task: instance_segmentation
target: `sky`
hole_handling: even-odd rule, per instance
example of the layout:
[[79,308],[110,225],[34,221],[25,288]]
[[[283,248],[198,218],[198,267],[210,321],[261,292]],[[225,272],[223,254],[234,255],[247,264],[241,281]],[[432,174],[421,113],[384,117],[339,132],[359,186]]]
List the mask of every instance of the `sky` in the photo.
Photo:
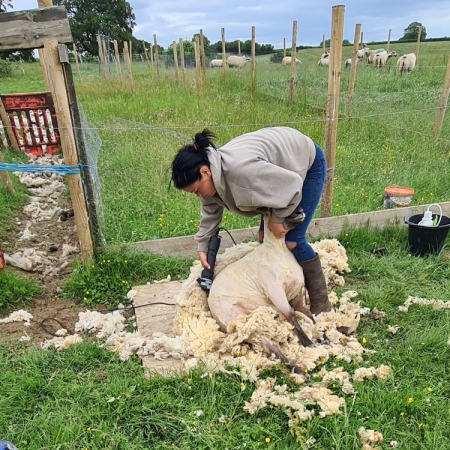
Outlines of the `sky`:
[[[221,40],[221,29],[225,28],[225,40],[230,41],[251,39],[252,26],[255,26],[256,40],[259,44],[271,44],[276,48],[283,48],[283,37],[288,49],[292,44],[292,35],[293,21],[297,21],[297,45],[307,45],[320,46],[323,34],[328,39],[331,33],[332,6],[341,4],[345,5],[344,20],[344,34],[343,38],[353,42],[356,23],[360,24],[365,42],[387,40],[391,28],[391,40],[397,40],[403,36],[403,31],[411,22],[420,22],[426,29],[428,38],[450,36],[450,2],[446,0],[372,0],[368,2],[361,0],[348,0],[345,4],[326,0],[307,1],[299,0],[185,0],[181,1],[161,0],[156,2],[149,0],[128,0],[136,17],[136,25],[133,31],[134,37],[153,43],[153,35],[156,33],[158,44],[166,48],[180,38],[189,39],[201,29],[204,35],[213,43]],[[15,11],[39,8],[36,0],[12,0]]]

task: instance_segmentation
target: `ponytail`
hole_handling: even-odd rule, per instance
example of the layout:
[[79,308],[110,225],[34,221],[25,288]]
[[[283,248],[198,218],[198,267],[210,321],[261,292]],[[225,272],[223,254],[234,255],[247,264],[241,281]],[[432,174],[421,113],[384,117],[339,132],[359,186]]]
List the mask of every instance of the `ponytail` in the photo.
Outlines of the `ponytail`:
[[210,131],[205,128],[202,132],[195,135],[193,144],[189,144],[179,149],[171,165],[172,173],[171,181],[177,189],[182,189],[200,179],[200,168],[205,165],[210,168],[208,156],[209,147],[216,148],[212,140],[216,136]]

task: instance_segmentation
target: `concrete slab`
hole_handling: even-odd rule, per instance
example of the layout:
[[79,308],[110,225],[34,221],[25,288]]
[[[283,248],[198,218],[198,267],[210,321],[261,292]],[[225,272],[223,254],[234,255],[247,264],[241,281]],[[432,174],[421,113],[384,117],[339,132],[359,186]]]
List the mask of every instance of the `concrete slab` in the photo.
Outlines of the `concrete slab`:
[[[151,338],[154,332],[161,332],[173,338],[176,335],[173,330],[173,323],[175,315],[176,305],[174,298],[180,292],[183,281],[168,282],[144,285],[133,287],[137,292],[133,299],[133,303],[135,310],[137,329],[143,337]],[[169,375],[180,371],[183,367],[183,361],[172,358],[168,358],[163,360],[157,360],[151,355],[142,357],[143,367],[150,372],[157,372],[164,375]]]

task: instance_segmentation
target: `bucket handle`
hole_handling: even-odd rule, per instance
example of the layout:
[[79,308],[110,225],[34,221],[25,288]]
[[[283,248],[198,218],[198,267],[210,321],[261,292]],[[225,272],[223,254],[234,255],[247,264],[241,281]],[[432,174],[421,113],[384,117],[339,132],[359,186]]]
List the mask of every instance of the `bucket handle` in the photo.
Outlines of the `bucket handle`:
[[443,213],[442,208],[440,205],[441,204],[433,203],[435,204],[430,204],[427,209],[428,211],[433,206],[437,206],[439,208],[440,214],[439,219],[435,226],[439,226],[440,223],[442,218]]

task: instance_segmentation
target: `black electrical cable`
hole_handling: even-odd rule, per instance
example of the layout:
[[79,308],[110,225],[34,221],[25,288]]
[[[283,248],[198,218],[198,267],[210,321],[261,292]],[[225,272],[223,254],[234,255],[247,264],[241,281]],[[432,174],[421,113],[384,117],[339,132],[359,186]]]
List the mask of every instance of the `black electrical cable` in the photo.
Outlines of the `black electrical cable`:
[[[48,321],[52,320],[56,322],[64,329],[68,330],[68,328],[58,320],[54,318],[46,318],[42,320],[39,326],[41,328],[46,332],[51,335],[56,337],[60,337],[60,336],[48,330],[44,327],[44,323],[47,321]],[[70,334],[72,334],[71,332]]]
[[220,226],[219,231],[221,230],[227,232],[234,245],[236,245],[236,242],[230,233],[226,228],[221,227]]

